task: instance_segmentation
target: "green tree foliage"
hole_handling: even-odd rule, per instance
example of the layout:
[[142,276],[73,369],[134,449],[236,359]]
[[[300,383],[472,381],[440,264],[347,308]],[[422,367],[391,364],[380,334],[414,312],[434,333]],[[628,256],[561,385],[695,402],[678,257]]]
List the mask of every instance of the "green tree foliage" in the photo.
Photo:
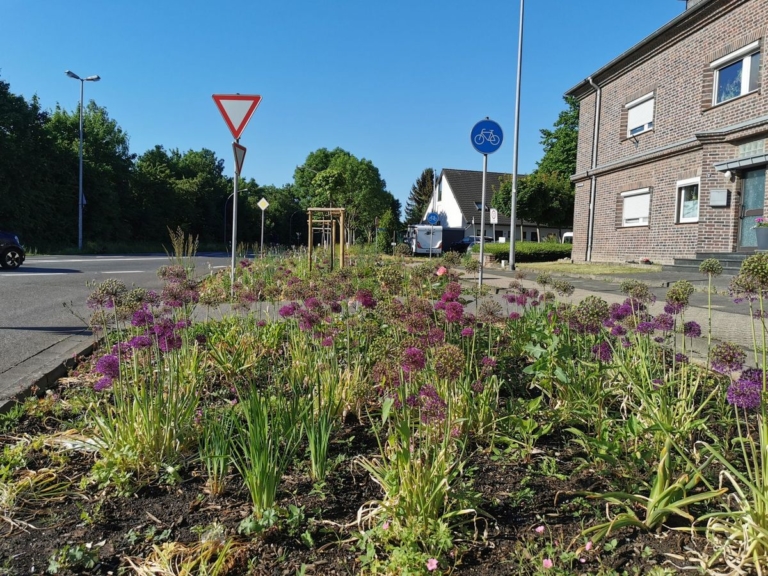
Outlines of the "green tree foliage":
[[[578,134],[578,103],[574,98],[565,97],[568,108],[560,113],[552,130],[542,129],[541,132],[544,155],[537,165],[537,169],[531,175],[518,176],[517,197],[517,218],[530,222],[559,228],[572,226],[574,203],[574,188],[570,181],[570,176],[576,171],[576,158]],[[509,217],[511,209],[511,177],[504,177],[495,185],[491,185],[494,192],[491,205]]]
[[399,226],[399,221],[396,217],[393,211],[389,208],[379,220],[376,237],[377,250],[381,253],[392,254],[391,242],[395,240],[397,230]]
[[386,182],[382,179],[378,170],[369,159],[360,159],[339,147],[331,151],[323,148],[309,154],[303,165],[298,167],[294,173],[295,191],[301,207],[343,207],[346,211],[346,224],[349,237],[353,241],[356,234],[363,233],[369,236],[373,231],[375,219],[392,207],[392,196],[386,190]]
[[432,200],[434,189],[435,174],[433,168],[427,168],[422,173],[412,187],[409,197],[406,204],[405,219],[405,224],[417,224],[421,222],[427,207]]

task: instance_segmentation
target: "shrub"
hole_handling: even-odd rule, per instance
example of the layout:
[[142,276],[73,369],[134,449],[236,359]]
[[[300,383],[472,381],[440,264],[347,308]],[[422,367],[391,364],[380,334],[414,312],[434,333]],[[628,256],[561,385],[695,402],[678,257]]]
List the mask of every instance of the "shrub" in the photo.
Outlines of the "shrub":
[[[553,261],[571,257],[572,244],[562,244],[551,242],[523,242],[515,242],[515,258],[516,262],[538,262]],[[487,243],[484,249],[485,254],[492,256],[497,260],[507,259],[509,252],[509,243]],[[475,245],[472,250],[479,253],[479,245]]]

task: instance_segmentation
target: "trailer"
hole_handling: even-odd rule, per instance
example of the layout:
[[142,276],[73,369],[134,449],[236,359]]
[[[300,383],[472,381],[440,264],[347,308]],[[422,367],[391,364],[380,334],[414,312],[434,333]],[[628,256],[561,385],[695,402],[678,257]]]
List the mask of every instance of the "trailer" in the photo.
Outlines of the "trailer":
[[410,247],[412,254],[430,254],[438,256],[442,254],[443,250],[443,230],[442,226],[420,225],[409,225],[406,237],[406,241]]

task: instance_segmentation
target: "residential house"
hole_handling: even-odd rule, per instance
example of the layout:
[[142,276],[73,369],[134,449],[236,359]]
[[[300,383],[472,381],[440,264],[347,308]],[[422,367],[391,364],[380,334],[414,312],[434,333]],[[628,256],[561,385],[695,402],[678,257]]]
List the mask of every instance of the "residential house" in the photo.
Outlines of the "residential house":
[[576,174],[572,178],[576,188],[573,260],[620,261],[648,258],[662,263],[714,253],[722,255],[756,250],[755,220],[764,213],[768,125],[768,98],[763,90],[765,73],[762,55],[768,22],[768,0],[689,0],[680,15],[567,91],[581,102]]
[[[422,220],[426,221],[427,213],[435,212],[439,215],[441,224],[444,228],[465,229],[465,236],[480,236],[482,210],[482,171],[443,169],[440,175],[435,189],[432,203],[427,207]],[[485,235],[496,240],[503,238],[509,240],[510,218],[499,213],[498,222],[495,226],[490,223],[490,205],[494,193],[494,189],[498,189],[502,178],[512,178],[510,173],[486,172]],[[551,234],[560,239],[561,235],[566,229],[553,228],[516,220],[516,240],[542,240]]]

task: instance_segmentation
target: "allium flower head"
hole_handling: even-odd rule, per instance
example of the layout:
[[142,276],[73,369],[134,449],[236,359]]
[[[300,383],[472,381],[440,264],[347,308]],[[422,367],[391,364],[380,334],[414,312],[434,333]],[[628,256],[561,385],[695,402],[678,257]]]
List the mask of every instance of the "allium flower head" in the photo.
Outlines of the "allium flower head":
[[142,307],[134,312],[131,322],[132,326],[139,327],[150,325],[154,322],[154,316],[146,305],[143,305]]
[[97,381],[93,386],[94,391],[101,391],[107,389],[113,385],[113,380],[110,376],[105,376]]
[[402,353],[402,362],[401,366],[404,372],[410,373],[422,370],[425,367],[426,359],[423,351],[415,347],[409,347]]
[[665,312],[657,315],[654,320],[657,329],[665,332],[670,331],[674,328],[674,317],[670,314]]
[[693,321],[689,321],[684,324],[684,335],[693,338],[697,338],[701,336],[701,327],[697,322]]
[[731,384],[727,391],[726,397],[729,404],[745,410],[755,410],[760,407],[762,396],[762,371],[757,369],[748,369],[743,372],[739,380]]
[[461,303],[454,301],[450,301],[445,304],[445,308],[446,320],[451,323],[459,322],[462,320],[464,309]]
[[713,347],[711,352],[712,366],[715,371],[725,374],[741,370],[746,359],[746,354],[739,346],[730,342],[721,342]]
[[471,337],[475,334],[473,328],[469,327],[464,327],[461,332],[461,336],[467,338],[467,337]]
[[610,345],[607,341],[604,341],[599,344],[594,345],[592,348],[592,352],[596,359],[604,363],[607,363],[611,361],[613,354],[612,349]]
[[602,299],[594,295],[590,295],[583,299],[578,305],[576,309],[576,318],[581,325],[587,329],[587,331],[599,330],[603,323],[610,315],[608,303]]
[[720,261],[714,258],[709,258],[702,261],[700,265],[699,270],[702,274],[707,274],[713,276],[719,276],[723,271],[723,266]]
[[115,378],[119,377],[120,367],[119,359],[116,355],[108,354],[101,357],[96,363],[95,370],[100,373],[111,378]]
[[373,297],[372,293],[368,290],[359,290],[354,298],[365,308],[372,309],[376,307],[377,301]]
[[653,322],[639,322],[636,328],[636,333],[640,334],[648,335],[646,334],[652,334],[656,328],[656,324]]
[[694,292],[694,287],[688,280],[680,280],[675,282],[674,282],[667,292],[666,297],[667,302],[674,305],[681,306],[684,308],[688,306],[690,297]]

